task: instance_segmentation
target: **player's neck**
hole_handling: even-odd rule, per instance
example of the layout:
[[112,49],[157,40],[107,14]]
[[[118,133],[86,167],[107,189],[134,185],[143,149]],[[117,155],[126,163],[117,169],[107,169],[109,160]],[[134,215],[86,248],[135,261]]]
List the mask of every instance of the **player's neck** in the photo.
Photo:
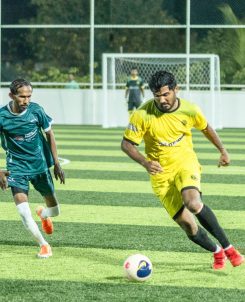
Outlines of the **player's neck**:
[[9,104],[9,106],[11,110],[14,114],[19,114],[23,112],[19,111],[17,107],[16,107],[14,102],[12,100]]
[[180,102],[178,98],[177,97],[173,106],[169,112],[172,112],[178,109],[180,104]]

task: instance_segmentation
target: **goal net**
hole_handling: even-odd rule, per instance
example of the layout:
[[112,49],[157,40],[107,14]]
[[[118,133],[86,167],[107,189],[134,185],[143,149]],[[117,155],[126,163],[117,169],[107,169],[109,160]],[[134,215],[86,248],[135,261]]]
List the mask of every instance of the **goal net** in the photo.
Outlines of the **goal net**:
[[139,75],[145,82],[145,100],[152,98],[152,94],[147,85],[149,79],[152,74],[158,70],[167,70],[175,75],[179,88],[180,86],[179,96],[199,105],[210,123],[215,128],[222,128],[221,119],[222,116],[220,102],[220,71],[219,56],[211,54],[192,54],[188,56],[185,54],[125,54],[103,54],[103,127],[125,127],[128,122],[127,104],[124,97],[125,93],[125,84],[132,68],[137,68]]

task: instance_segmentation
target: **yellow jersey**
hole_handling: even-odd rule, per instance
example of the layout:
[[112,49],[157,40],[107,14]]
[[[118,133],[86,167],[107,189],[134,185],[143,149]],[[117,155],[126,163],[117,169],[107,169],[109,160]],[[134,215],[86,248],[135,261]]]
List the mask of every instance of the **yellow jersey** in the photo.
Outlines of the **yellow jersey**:
[[138,145],[139,145],[143,139],[145,143],[145,152],[150,160],[164,161],[165,165],[185,160],[185,156],[195,156],[195,153],[193,149],[192,136],[191,130],[193,127],[200,130],[204,130],[207,126],[207,121],[200,109],[196,104],[191,103],[184,99],[178,98],[179,106],[175,111],[167,113],[161,112],[155,104],[154,99],[149,100],[140,107],[132,114],[129,124],[124,133],[124,138]]

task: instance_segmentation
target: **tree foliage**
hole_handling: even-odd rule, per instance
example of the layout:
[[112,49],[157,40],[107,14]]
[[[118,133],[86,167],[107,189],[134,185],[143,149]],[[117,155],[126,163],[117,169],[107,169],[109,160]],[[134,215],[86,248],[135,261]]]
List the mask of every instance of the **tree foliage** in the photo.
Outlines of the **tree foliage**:
[[[220,56],[221,68],[221,79],[223,83],[243,84],[245,81],[245,55],[244,57],[245,49],[245,29],[241,28],[237,28],[235,29],[215,29],[209,30],[207,36],[198,43],[194,49],[198,52],[215,53]],[[245,19],[238,19],[235,15],[231,7],[225,4],[219,6],[219,10],[222,12],[225,24],[230,25],[237,25],[244,24]]]
[[[9,0],[2,0],[2,19],[5,24],[39,24],[44,25],[57,24],[56,28],[2,29],[2,81],[9,81],[18,76],[23,76],[36,81],[65,82],[68,74],[73,69],[78,81],[88,81],[90,68],[89,64],[90,34],[89,28],[73,28],[72,25],[90,24],[90,0],[58,0],[54,1],[42,0],[25,0],[21,1]],[[142,53],[185,53],[185,29],[111,28],[95,28],[95,81],[101,81],[101,63],[102,53],[109,52]],[[136,0],[132,1],[120,0],[95,0],[95,24],[163,24],[168,25],[185,24],[185,8],[186,0]],[[211,30],[191,31],[191,52],[214,53],[219,55],[221,59],[221,71],[223,83],[241,83],[244,79],[245,58],[243,54],[245,49],[245,40],[244,29],[215,29]],[[222,14],[225,24],[240,24],[245,21],[238,17],[228,5],[219,6],[219,14]],[[192,16],[200,15],[200,7],[198,0],[192,0]],[[210,4],[213,8],[223,2],[219,0],[215,0]],[[69,25],[69,28],[59,28],[58,25]],[[206,12],[204,10],[201,17],[204,21]],[[234,3],[234,8],[238,12],[238,7]]]

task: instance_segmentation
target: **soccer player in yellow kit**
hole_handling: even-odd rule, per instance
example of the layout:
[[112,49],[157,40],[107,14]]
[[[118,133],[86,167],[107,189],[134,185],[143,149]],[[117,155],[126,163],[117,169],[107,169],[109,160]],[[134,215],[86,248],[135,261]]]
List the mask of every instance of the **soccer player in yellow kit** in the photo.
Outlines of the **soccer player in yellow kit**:
[[[150,175],[151,182],[153,190],[160,200],[162,204],[173,219],[186,233],[189,239],[203,248],[213,253],[214,257],[213,269],[221,269],[225,267],[226,258],[228,258],[233,266],[238,266],[244,262],[244,258],[231,244],[212,210],[201,201],[201,188],[200,184],[201,168],[196,155],[193,149],[191,128],[193,127],[203,132],[206,137],[220,152],[219,166],[228,166],[230,161],[229,156],[219,137],[215,131],[208,123],[198,106],[176,96],[178,89],[174,75],[166,71],[158,71],[150,77],[149,86],[154,96],[154,98],[145,103],[133,113],[128,126],[125,131],[121,146],[123,151],[130,157],[144,167]],[[146,157],[138,151],[136,146],[140,144],[144,139]],[[221,245],[216,244],[208,235],[206,231],[213,235]],[[201,226],[196,223],[194,216],[196,216]]]

